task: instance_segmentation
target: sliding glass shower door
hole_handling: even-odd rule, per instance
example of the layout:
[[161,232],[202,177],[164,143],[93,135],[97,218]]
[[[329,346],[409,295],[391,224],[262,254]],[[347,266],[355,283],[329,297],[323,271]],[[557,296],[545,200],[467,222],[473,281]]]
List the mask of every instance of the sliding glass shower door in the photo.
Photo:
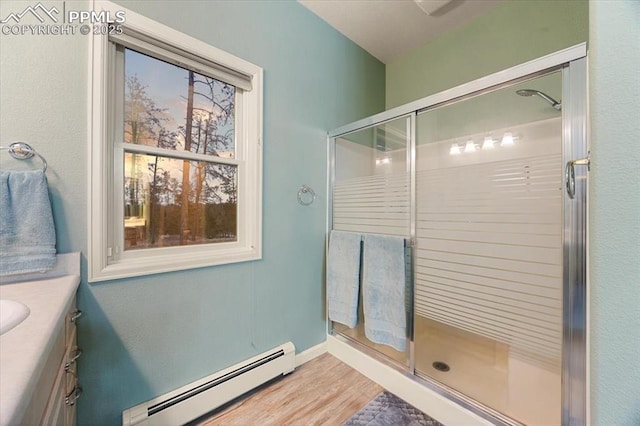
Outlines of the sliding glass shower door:
[[[335,140],[332,194],[332,230],[345,231],[363,234],[377,234],[402,237],[408,240],[410,235],[410,182],[409,167],[411,117],[405,116],[343,135]],[[337,322],[333,322],[333,331],[371,350],[384,355],[398,364],[408,365],[408,351],[400,351],[390,346],[375,343],[367,338],[365,331],[366,318],[362,301],[363,292],[360,288],[357,325],[352,328]],[[407,300],[406,307],[409,323],[411,308],[410,298],[411,290],[411,277],[407,276],[407,283],[397,283],[406,287]]]
[[[407,331],[409,341],[405,352],[370,341],[362,328],[366,319],[360,310],[358,325],[351,328],[331,320],[331,332],[353,347],[403,372],[413,380],[495,424],[560,425],[586,425],[586,315],[587,203],[588,163],[585,46],[576,46],[352,123],[330,133],[330,179],[329,230],[399,236],[405,238]],[[379,307],[396,306],[385,301]]]
[[416,220],[414,333],[416,374],[440,383],[454,391],[528,425],[559,425],[561,421],[561,393],[563,330],[563,168],[562,72],[555,72],[418,113],[416,121]]

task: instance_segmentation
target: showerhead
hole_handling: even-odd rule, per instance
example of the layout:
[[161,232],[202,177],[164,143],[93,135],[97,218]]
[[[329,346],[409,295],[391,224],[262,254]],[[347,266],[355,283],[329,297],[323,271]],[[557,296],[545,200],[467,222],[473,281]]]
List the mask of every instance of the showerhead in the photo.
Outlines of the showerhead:
[[518,95],[527,97],[536,95],[540,97],[552,105],[552,107],[559,111],[561,110],[561,103],[557,101],[551,97],[540,91],[532,89],[523,89],[515,91]]
[[517,90],[516,93],[521,96],[526,96],[524,97],[532,96],[538,93],[538,91],[531,89],[520,89],[522,90]]

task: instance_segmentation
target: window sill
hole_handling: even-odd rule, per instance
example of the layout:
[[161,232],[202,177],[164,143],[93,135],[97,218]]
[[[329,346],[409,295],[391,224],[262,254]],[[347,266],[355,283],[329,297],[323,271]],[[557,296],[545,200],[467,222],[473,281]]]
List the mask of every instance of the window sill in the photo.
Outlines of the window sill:
[[197,253],[172,254],[162,254],[155,252],[149,256],[123,259],[104,265],[89,265],[89,282],[97,282],[148,275],[227,264],[258,260],[262,258],[260,250],[239,248],[233,250],[229,250],[224,253],[213,253],[206,251],[201,251]]

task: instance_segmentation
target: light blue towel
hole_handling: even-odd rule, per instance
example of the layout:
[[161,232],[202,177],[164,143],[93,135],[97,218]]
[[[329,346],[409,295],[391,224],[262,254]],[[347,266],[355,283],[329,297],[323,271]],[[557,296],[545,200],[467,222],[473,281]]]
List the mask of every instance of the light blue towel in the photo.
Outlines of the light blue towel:
[[400,351],[405,351],[407,342],[405,296],[405,273],[404,238],[392,236],[374,235],[369,234],[364,236],[363,273],[363,300],[365,332],[366,337],[373,342],[389,345]]
[[342,231],[332,231],[330,235],[327,269],[327,291],[328,297],[329,319],[346,325],[351,328],[357,326],[358,299],[360,272],[361,234]]
[[5,275],[45,271],[54,267],[56,250],[55,248],[56,238],[46,176],[43,171],[1,171],[0,179],[0,276]]

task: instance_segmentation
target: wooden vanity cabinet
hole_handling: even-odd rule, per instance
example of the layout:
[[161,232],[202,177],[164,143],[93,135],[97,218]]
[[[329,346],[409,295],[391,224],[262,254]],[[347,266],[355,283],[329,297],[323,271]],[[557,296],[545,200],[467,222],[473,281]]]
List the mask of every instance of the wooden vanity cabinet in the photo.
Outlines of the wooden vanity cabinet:
[[44,368],[41,374],[22,423],[26,425],[65,426],[74,426],[76,422],[76,403],[82,391],[78,381],[77,372],[77,360],[81,354],[81,350],[77,346],[77,331],[76,322],[82,313],[76,309],[75,296],[67,307],[66,314],[54,330],[56,335],[53,347],[49,354]]

